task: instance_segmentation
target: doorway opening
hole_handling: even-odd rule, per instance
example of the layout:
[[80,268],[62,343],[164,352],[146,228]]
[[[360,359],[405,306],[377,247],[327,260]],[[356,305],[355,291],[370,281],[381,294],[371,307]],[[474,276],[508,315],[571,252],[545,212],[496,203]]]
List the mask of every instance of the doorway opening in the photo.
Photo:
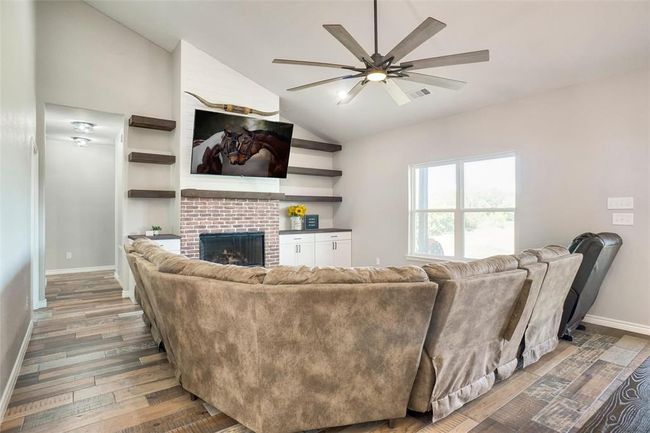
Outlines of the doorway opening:
[[124,124],[124,116],[116,114],[51,104],[45,104],[45,147],[42,162],[44,169],[45,266],[46,275],[114,270],[116,265],[116,149],[121,148]]

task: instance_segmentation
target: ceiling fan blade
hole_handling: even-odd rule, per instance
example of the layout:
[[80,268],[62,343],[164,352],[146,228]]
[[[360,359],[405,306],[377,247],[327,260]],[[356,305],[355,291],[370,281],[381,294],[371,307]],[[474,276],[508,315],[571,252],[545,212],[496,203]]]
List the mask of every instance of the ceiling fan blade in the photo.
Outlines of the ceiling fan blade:
[[296,91],[321,85],[341,80],[363,76],[363,74],[357,74],[353,75],[349,75],[338,77],[323,80],[291,88],[287,89],[287,91]]
[[347,94],[347,95],[338,102],[337,105],[341,105],[346,104],[348,103],[358,95],[363,88],[368,82],[368,80],[364,79],[358,82]]
[[439,21],[431,17],[428,17],[408,35],[392,49],[389,53],[383,57],[386,59],[393,57],[392,64],[396,63],[420,45],[440,31],[445,28],[446,24]]
[[331,63],[318,62],[308,61],[295,60],[283,59],[274,59],[272,63],[281,64],[300,65],[307,66],[324,67],[344,69],[354,69],[354,66],[346,65]]
[[456,80],[450,79],[434,76],[416,73],[408,72],[408,76],[396,77],[395,78],[401,79],[443,88],[454,90],[458,90],[464,86],[467,82]]
[[489,50],[476,51],[456,54],[436,57],[416,60],[400,63],[400,67],[408,67],[409,70],[413,70],[463,64],[474,63],[489,61]]
[[322,26],[343,45],[359,60],[365,63],[372,63],[372,58],[366,51],[354,38],[341,24],[327,24]]
[[411,102],[411,100],[408,96],[393,80],[389,78],[385,82],[385,88],[397,105],[401,106],[407,103]]

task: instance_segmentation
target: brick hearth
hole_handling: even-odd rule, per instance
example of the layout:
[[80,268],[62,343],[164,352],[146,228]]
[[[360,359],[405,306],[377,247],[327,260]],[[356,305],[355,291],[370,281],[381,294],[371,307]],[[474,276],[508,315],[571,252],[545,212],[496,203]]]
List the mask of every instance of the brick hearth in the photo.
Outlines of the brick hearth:
[[203,233],[223,233],[232,232],[263,231],[265,235],[265,266],[279,265],[279,200],[250,199],[201,198],[195,197],[181,197],[181,214],[180,223],[181,245],[181,253],[191,258],[199,258],[199,235]]

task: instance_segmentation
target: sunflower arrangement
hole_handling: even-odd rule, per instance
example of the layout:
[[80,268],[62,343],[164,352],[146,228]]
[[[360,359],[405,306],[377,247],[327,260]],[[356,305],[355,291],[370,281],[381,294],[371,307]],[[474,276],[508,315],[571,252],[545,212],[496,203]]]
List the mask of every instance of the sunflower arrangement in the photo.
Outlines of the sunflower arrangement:
[[302,218],[306,215],[307,209],[305,205],[303,204],[297,204],[299,205],[289,206],[288,209],[288,215],[291,217],[297,216]]

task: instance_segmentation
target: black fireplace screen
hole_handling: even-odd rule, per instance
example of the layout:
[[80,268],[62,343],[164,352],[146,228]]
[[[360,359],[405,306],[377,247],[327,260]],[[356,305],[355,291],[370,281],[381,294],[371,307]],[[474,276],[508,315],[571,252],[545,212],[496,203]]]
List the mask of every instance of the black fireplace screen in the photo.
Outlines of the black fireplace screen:
[[240,233],[225,233],[203,234],[199,235],[199,245],[200,259],[222,264],[228,264],[244,266],[264,266],[264,232],[242,232]]

